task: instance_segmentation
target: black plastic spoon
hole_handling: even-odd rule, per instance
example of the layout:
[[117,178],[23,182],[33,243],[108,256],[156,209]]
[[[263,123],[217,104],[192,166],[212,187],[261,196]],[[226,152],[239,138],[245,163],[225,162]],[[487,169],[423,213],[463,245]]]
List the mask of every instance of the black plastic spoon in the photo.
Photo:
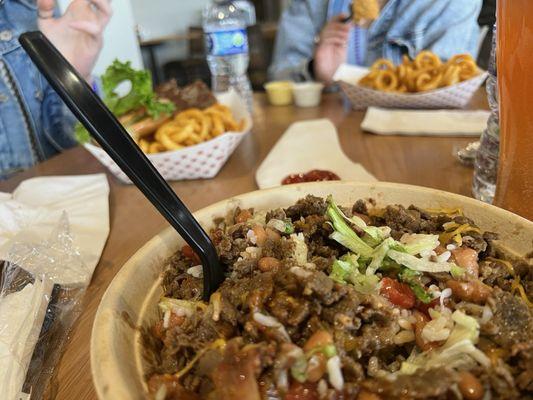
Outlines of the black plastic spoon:
[[207,301],[212,293],[216,290],[224,279],[223,270],[212,242],[201,226],[136,144],[117,119],[70,64],[41,32],[29,32],[21,35],[19,41],[34,63],[65,103],[93,137],[148,199],[194,250],[200,257],[203,267],[203,299]]

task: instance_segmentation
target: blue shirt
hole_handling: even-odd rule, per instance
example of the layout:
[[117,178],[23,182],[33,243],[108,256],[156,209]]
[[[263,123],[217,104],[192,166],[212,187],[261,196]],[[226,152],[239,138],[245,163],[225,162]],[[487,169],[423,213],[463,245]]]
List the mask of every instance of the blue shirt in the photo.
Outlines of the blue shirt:
[[37,30],[37,8],[34,0],[0,0],[0,179],[5,178],[14,173],[25,169],[56,154],[62,150],[74,146],[76,142],[73,136],[73,127],[75,119],[55,92],[33,64],[18,42],[19,35],[26,31]]
[[[347,49],[347,59],[350,64],[370,65],[379,58],[386,58],[398,64],[403,54],[408,54],[412,59],[422,50],[431,50],[445,60],[456,54],[467,53],[477,56],[480,29],[477,20],[483,0],[389,0],[382,9],[379,17],[368,29],[354,28],[350,34]],[[272,65],[269,70],[270,78],[274,80],[295,80],[310,79],[308,65],[313,56],[317,37],[328,20],[341,13],[347,14],[351,0],[292,0],[290,6],[284,13],[280,21]]]

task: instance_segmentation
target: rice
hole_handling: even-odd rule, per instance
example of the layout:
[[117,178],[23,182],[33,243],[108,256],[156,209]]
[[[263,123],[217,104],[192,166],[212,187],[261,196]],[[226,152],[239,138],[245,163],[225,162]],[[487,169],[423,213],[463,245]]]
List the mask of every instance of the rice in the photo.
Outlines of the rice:
[[394,338],[394,343],[398,345],[400,345],[411,342],[415,340],[415,336],[413,331],[411,330],[401,330]]
[[333,385],[331,386],[340,392],[343,388],[344,384],[344,380],[341,369],[340,358],[337,354],[336,356],[330,358],[327,363],[327,367],[330,384]]
[[195,278],[202,278],[203,276],[203,269],[202,265],[197,265],[192,267],[191,267],[186,271],[187,273]]

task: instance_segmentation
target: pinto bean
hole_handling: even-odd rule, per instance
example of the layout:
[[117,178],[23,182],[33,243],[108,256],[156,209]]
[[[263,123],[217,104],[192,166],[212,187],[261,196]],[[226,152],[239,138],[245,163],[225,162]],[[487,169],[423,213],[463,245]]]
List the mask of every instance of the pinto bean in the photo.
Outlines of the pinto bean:
[[305,352],[307,352],[316,348],[320,348],[333,343],[333,337],[328,331],[322,330],[317,331],[308,339],[303,348]]
[[247,222],[251,217],[252,219],[252,213],[247,209],[242,209],[235,217],[235,223],[243,223]]
[[422,336],[422,332],[425,326],[430,320],[428,316],[420,312],[415,311],[413,315],[414,315],[416,321],[414,325],[415,341],[419,348],[423,351],[427,351],[432,349],[438,347],[439,342],[427,342]]
[[258,265],[259,269],[263,272],[267,272],[272,271],[280,267],[280,261],[277,259],[273,257],[263,257],[258,261]]
[[327,361],[325,355],[322,353],[317,353],[312,356],[308,362],[306,373],[307,381],[312,382],[318,382],[323,376],[327,370]]
[[448,280],[446,283],[447,287],[451,289],[454,297],[462,300],[476,303],[480,304],[484,304],[492,292],[491,288],[480,281],[476,279],[468,282],[464,282],[453,280]]
[[484,395],[484,389],[481,383],[478,378],[468,371],[464,371],[460,373],[459,389],[465,400],[481,400]]
[[260,225],[255,225],[251,228],[254,233],[256,237],[256,242],[259,247],[262,247],[265,243],[267,239],[267,234],[264,228]]
[[474,278],[478,278],[479,274],[478,253],[474,250],[468,247],[462,247],[452,251],[452,255],[456,262],[460,267],[465,268],[466,272],[468,276]]
[[274,241],[278,241],[281,239],[281,235],[276,231],[272,229],[267,227],[265,230],[266,232],[267,238]]
[[379,395],[369,392],[365,390],[360,391],[359,394],[358,393],[357,400],[381,400],[381,398]]

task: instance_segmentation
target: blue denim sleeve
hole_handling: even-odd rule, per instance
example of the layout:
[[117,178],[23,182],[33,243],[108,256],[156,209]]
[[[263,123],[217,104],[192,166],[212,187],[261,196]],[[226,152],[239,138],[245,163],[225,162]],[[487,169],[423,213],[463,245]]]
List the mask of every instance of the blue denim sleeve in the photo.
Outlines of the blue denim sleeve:
[[424,41],[423,48],[431,50],[445,60],[450,58],[455,55],[463,53],[469,53],[476,59],[479,51],[480,29],[477,20],[481,10],[482,0],[450,0],[440,16],[441,23],[429,23],[426,31],[424,35]]
[[323,0],[293,0],[288,8],[282,16],[279,25],[273,57],[273,61],[269,69],[269,78],[272,80],[293,80],[298,81],[308,77],[308,64],[313,55],[315,44],[314,40],[324,24],[327,11],[327,1]]
[[43,132],[52,146],[58,151],[61,151],[73,147],[77,144],[74,134],[74,126],[77,120],[50,85],[47,84],[43,94],[42,109],[42,114]]

